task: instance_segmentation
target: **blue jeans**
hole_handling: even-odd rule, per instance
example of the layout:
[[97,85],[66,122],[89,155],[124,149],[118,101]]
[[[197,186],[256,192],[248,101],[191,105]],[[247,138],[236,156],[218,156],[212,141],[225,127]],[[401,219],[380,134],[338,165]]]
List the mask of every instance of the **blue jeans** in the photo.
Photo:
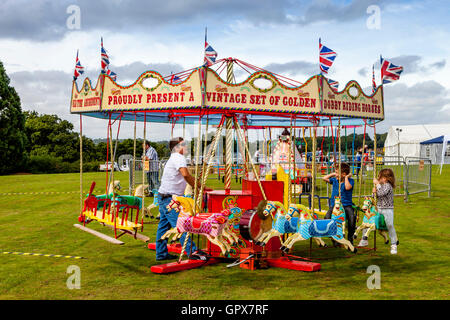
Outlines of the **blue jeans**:
[[[156,259],[164,259],[168,254],[167,243],[167,239],[158,241],[170,228],[176,227],[177,220],[178,216],[178,212],[174,210],[169,211],[166,207],[170,202],[173,199],[170,197],[163,199],[159,193],[158,196],[159,208],[160,216],[160,220],[157,228],[156,241]],[[194,242],[189,238],[184,252],[191,253],[191,243],[192,245],[192,252],[196,252],[197,248]],[[180,241],[181,245],[183,245],[186,236],[186,232],[181,236]]]

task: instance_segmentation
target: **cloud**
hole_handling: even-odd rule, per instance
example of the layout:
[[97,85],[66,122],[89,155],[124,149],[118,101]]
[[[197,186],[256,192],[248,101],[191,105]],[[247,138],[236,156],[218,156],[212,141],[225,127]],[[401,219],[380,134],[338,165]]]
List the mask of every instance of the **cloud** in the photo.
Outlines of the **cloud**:
[[293,75],[302,74],[310,76],[318,73],[318,63],[313,63],[305,61],[290,61],[292,62],[280,63],[270,63],[263,68],[274,73],[283,74],[288,74]]
[[191,22],[196,22],[213,25],[226,19],[239,18],[245,18],[255,24],[266,23],[282,23],[286,18],[285,12],[290,2],[286,0],[278,1],[275,6],[271,0],[251,0],[247,1],[233,0],[224,1],[216,0],[211,0],[207,3],[203,0],[165,1],[153,0],[147,1],[119,0],[115,1],[99,0],[94,1],[86,0],[63,0],[59,1],[37,0],[32,1],[22,0],[7,0],[0,3],[0,37],[14,39],[28,39],[44,41],[52,41],[60,39],[71,30],[67,28],[66,22],[73,14],[66,11],[70,5],[77,5],[80,9],[80,26],[83,31],[105,29],[112,31],[128,32],[132,30],[144,32],[153,32],[162,26],[187,24]]
[[416,83],[411,87],[401,83],[384,86],[385,118],[387,122],[394,124],[417,124],[418,120],[422,123],[444,123],[450,121],[450,110],[446,110],[444,106],[450,103],[450,90],[433,80]]
[[[171,72],[176,73],[184,70],[180,64],[174,63],[156,63],[146,64],[142,62],[135,62],[122,66],[112,67],[113,71],[118,75],[118,80],[122,79],[127,80],[135,81],[143,72],[150,70],[159,72],[161,75],[166,76],[171,74]],[[99,69],[97,73],[99,73]]]
[[[10,74],[11,84],[16,90],[21,100],[22,110],[34,110],[42,114],[56,114],[61,118],[72,122],[78,131],[79,115],[70,114],[70,105],[72,82],[73,75],[70,73],[54,70],[48,71],[23,71],[15,72]],[[113,71],[117,73],[119,84],[128,85],[135,81],[144,71],[151,70],[157,71],[164,75],[168,75],[171,71],[178,72],[182,70],[181,65],[170,63],[165,63],[147,64],[140,62],[134,62],[129,64],[115,67]],[[84,127],[84,135],[95,138],[104,137],[106,130],[106,125],[103,120],[90,118],[86,120],[90,124]],[[170,132],[170,126],[163,124],[152,124],[152,130],[156,130],[155,137],[159,139],[167,138],[167,132]],[[85,75],[91,79],[92,85],[96,85],[99,73],[99,70],[92,70],[77,80],[80,87]],[[122,134],[128,137],[132,137],[133,133],[129,126],[124,126]],[[122,80],[128,80],[128,83],[122,83]]]
[[364,78],[367,77],[369,71],[368,71],[369,69],[365,67],[363,68],[362,68],[358,70],[358,74]]
[[227,0],[211,0],[206,3],[202,0],[167,1],[153,0],[114,0],[62,0],[58,1],[38,0],[29,1],[25,0],[3,0],[0,5],[0,38],[17,39],[27,39],[43,41],[54,41],[62,39],[66,33],[74,32],[67,27],[67,22],[72,20],[73,12],[67,12],[68,6],[75,5],[80,8],[80,27],[82,31],[105,30],[122,32],[126,33],[132,31],[150,33],[168,26],[188,26],[193,22],[203,26],[209,25],[214,27],[218,22],[229,21],[243,21],[255,26],[268,25],[281,25],[298,24],[303,26],[318,22],[349,22],[367,16],[367,8],[371,5],[378,5],[383,8],[387,0],[354,0],[348,3],[337,2],[329,0],[314,0],[306,4],[302,1],[294,0],[279,0],[275,2],[270,0]]
[[303,15],[294,16],[289,19],[293,22],[302,25],[306,25],[319,22],[346,22],[356,20],[364,16],[367,16],[367,8],[372,5],[376,5],[383,7],[386,1],[382,0],[355,0],[345,4],[339,3],[329,0],[314,0],[311,5],[307,7]]

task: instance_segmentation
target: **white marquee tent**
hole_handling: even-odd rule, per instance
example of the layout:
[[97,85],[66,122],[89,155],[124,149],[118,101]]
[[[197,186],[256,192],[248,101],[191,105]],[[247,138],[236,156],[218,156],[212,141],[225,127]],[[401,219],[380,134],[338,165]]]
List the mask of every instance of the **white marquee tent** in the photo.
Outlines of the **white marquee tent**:
[[406,157],[420,157],[420,142],[443,135],[450,135],[450,123],[443,124],[422,124],[418,125],[396,126],[390,127],[384,144],[385,150],[385,156]]

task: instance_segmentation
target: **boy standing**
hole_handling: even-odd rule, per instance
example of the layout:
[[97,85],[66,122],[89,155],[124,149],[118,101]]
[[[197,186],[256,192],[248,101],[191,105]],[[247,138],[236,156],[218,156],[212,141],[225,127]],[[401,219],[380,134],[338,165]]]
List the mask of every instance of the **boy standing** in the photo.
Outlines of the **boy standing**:
[[355,231],[356,219],[352,205],[352,196],[354,181],[351,177],[350,170],[350,166],[346,163],[341,163],[341,173],[339,173],[339,167],[337,164],[335,167],[335,172],[325,176],[322,179],[326,182],[332,184],[332,192],[330,201],[329,205],[329,209],[326,215],[325,214],[325,219],[331,219],[332,212],[335,202],[335,197],[339,197],[339,185],[341,188],[341,202],[344,208],[348,229],[348,234],[347,238],[353,245],[353,235]]

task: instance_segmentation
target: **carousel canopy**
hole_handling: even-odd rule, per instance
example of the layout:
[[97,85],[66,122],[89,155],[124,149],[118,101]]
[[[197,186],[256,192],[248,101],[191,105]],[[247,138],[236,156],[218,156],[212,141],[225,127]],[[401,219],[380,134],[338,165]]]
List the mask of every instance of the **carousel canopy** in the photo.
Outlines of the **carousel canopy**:
[[[296,126],[311,126],[313,117],[317,126],[337,126],[339,118],[343,126],[357,126],[368,120],[373,121],[384,120],[383,94],[381,85],[371,96],[366,95],[359,84],[355,81],[348,82],[342,91],[337,91],[331,87],[327,79],[321,75],[312,76],[303,84],[261,69],[251,73],[247,79],[240,83],[231,83],[221,79],[219,70],[201,66],[180,74],[175,83],[172,76],[164,77],[156,71],[146,71],[130,86],[121,86],[108,75],[100,75],[95,87],[92,86],[90,80],[86,77],[80,91],[75,81],[73,82],[70,113],[77,113],[98,118],[115,118],[121,116],[123,120],[131,120],[166,123],[175,122],[181,119],[187,124],[197,123],[200,115],[204,123],[207,118],[211,125],[218,124],[223,113],[236,114],[250,126],[289,126],[292,120]],[[223,64],[240,60],[229,58],[221,60]]]

